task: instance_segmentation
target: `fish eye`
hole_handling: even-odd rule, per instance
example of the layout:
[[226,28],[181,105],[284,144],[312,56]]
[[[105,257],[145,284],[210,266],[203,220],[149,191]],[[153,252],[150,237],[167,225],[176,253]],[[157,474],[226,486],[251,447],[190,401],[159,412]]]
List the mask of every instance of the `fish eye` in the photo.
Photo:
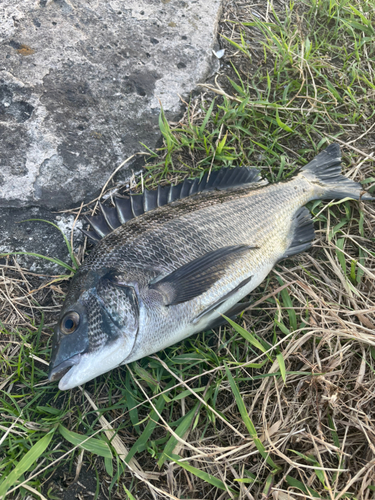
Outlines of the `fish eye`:
[[63,333],[68,335],[72,333],[76,330],[79,325],[80,317],[78,313],[73,311],[66,314],[61,321],[60,326],[60,328]]

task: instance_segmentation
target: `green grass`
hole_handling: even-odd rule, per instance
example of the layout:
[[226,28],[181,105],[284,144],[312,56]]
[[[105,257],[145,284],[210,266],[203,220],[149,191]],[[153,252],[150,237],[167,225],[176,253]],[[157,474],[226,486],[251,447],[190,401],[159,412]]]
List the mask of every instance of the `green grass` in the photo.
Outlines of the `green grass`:
[[[29,325],[18,326],[9,301],[1,312],[0,444],[0,494],[9,498],[62,498],[61,488],[77,476],[80,482],[93,481],[91,498],[152,498],[151,490],[161,498],[208,499],[241,498],[284,498],[287,493],[328,500],[343,498],[371,498],[374,486],[369,469],[374,459],[373,405],[371,399],[375,387],[374,322],[375,216],[373,206],[347,200],[326,204],[315,202],[308,205],[315,217],[318,241],[312,251],[280,264],[252,295],[253,308],[234,325],[201,334],[147,358],[97,378],[80,389],[64,392],[46,381],[51,329],[57,314],[46,309],[47,323],[41,323],[41,309],[36,300],[30,302]],[[179,127],[172,127],[162,112],[159,120],[165,146],[152,155],[147,168],[146,187],[200,175],[224,165],[256,165],[272,183],[285,179],[335,139],[342,145],[344,170],[374,193],[374,159],[370,156],[375,140],[375,77],[375,0],[309,0],[288,4],[284,10],[271,3],[256,15],[245,9],[221,23],[221,37],[229,67],[216,86],[201,87],[206,93],[192,101]],[[16,272],[5,265],[0,287],[26,315],[21,297],[28,295],[24,288],[16,288]],[[60,305],[65,289],[51,284],[49,302]],[[65,263],[65,271],[74,272],[76,261],[71,251],[72,263]]]

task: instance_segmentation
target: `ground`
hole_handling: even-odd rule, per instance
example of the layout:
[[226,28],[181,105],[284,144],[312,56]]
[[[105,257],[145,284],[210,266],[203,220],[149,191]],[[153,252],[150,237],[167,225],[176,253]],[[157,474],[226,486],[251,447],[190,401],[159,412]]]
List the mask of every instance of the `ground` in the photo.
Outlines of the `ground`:
[[[7,498],[217,499],[372,499],[375,491],[375,407],[372,401],[375,387],[375,204],[345,200],[338,202],[308,204],[315,221],[316,236],[312,250],[280,263],[251,297],[252,305],[234,325],[202,333],[155,355],[106,374],[72,391],[62,392],[46,380],[52,328],[66,291],[67,280],[41,278],[19,268],[13,256],[3,265],[0,284],[2,333],[1,422],[2,435],[0,496],[8,492]],[[227,2],[220,28],[222,46],[225,50],[221,73],[213,82],[206,82],[192,99],[181,123],[170,124],[161,115],[160,124],[165,144],[151,156],[145,174],[132,180],[134,190],[171,182],[226,165],[257,166],[272,183],[285,179],[332,141],[342,145],[344,173],[374,194],[375,172],[374,166],[375,126],[373,104],[375,93],[374,63],[375,1],[309,0],[288,4],[274,0],[263,5]],[[116,189],[116,176],[107,185],[108,194]]]

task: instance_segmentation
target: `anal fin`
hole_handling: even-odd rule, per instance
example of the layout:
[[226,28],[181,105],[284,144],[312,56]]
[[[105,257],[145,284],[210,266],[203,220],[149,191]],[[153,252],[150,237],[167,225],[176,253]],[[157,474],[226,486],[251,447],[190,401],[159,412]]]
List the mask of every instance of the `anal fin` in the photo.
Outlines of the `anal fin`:
[[301,207],[297,212],[294,217],[291,230],[292,232],[292,241],[290,245],[284,254],[279,260],[279,261],[297,254],[306,250],[310,248],[313,240],[315,236],[314,228],[310,213],[306,207]]

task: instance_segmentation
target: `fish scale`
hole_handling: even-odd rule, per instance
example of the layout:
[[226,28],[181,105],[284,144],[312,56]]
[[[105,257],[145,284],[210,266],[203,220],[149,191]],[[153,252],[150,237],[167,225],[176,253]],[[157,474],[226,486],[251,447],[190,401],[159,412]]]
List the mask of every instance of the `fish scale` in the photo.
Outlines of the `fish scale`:
[[351,197],[355,199],[374,200],[369,194],[362,194],[362,186],[341,175],[340,147],[333,144],[311,161],[292,179],[267,186],[256,170],[247,168],[223,169],[200,181],[186,180],[182,185],[162,188],[126,199],[117,200],[115,209],[101,208],[102,215],[89,218],[95,232],[86,234],[98,242],[73,278],[54,333],[52,357],[50,367],[50,380],[60,379],[59,389],[72,388],[116,367],[139,359],[220,323],[223,313],[233,317],[247,306],[240,301],[261,283],[277,262],[309,248],[314,238],[313,224],[309,212],[304,206],[309,200]]
[[[166,266],[166,270],[170,271],[187,261],[192,255],[196,258],[208,251],[220,247],[230,239],[237,242],[256,243],[267,238],[267,231],[260,237],[256,236],[265,226],[269,232],[273,230],[272,225],[264,226],[264,219],[260,219],[261,215],[266,211],[268,219],[277,219],[284,199],[292,200],[292,195],[295,199],[294,203],[289,205],[285,211],[286,229],[291,224],[287,221],[288,213],[293,214],[298,207],[310,200],[302,190],[295,191],[292,186],[285,185],[284,192],[270,193],[270,200],[262,200],[263,194],[262,189],[256,192],[251,189],[237,194],[232,192],[223,203],[222,197],[215,200],[215,196],[210,197],[209,203],[202,203],[200,199],[192,200],[186,208],[185,214],[180,214],[180,218],[167,222],[160,226],[153,224],[153,218],[146,214],[141,215],[138,219],[145,219],[145,227],[148,222],[147,231],[140,235],[133,235],[131,225],[125,225],[114,232],[103,240],[101,247],[94,251],[88,262],[83,264],[82,268],[100,268],[106,266],[114,266],[125,263],[143,265],[165,265],[167,258],[174,263]],[[174,204],[182,203],[181,199]],[[247,218],[246,227],[244,222]]]

